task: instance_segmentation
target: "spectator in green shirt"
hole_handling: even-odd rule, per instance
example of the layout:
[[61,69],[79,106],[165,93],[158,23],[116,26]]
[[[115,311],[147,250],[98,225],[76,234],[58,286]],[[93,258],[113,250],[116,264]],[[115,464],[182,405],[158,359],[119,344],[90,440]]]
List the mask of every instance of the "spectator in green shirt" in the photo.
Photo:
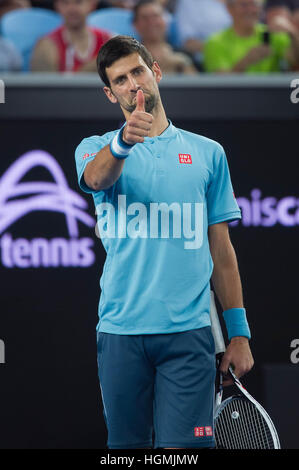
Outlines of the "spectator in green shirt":
[[207,72],[222,73],[261,73],[278,72],[286,69],[285,65],[291,69],[297,69],[299,62],[299,39],[298,34],[288,34],[284,32],[273,32],[269,34],[265,25],[259,23],[262,6],[262,2],[258,0],[227,0],[227,8],[232,17],[233,23],[231,27],[210,37],[205,44],[204,49],[204,67]]

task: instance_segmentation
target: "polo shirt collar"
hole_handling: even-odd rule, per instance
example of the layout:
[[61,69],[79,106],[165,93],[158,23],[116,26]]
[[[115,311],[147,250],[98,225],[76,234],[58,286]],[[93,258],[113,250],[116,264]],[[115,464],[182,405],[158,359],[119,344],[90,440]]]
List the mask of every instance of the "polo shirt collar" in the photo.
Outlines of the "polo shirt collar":
[[176,128],[172,123],[172,121],[168,119],[169,124],[168,126],[160,135],[152,137],[145,137],[145,143],[147,142],[151,142],[163,140],[169,140],[175,137],[176,133]]

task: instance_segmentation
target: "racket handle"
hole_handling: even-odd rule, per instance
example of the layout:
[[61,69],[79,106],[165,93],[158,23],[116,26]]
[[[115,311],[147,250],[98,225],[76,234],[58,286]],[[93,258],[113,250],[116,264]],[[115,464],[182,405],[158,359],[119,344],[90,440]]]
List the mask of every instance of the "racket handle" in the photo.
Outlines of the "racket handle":
[[216,398],[217,396],[219,401],[220,400],[218,404],[220,404],[222,399],[223,385],[223,374],[221,373],[219,368],[220,366],[223,355],[223,353],[218,353],[216,356],[216,371],[215,386]]
[[211,328],[214,339],[215,347],[215,352],[216,356],[220,353],[224,353],[226,349],[220,323],[216,307],[214,293],[213,291],[210,291],[211,295],[210,300],[210,310]]

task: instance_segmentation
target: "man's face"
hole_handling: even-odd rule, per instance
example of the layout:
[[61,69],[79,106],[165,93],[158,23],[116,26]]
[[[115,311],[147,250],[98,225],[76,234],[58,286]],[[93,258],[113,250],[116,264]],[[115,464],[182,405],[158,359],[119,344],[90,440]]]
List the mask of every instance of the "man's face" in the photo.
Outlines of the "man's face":
[[56,0],[55,5],[57,11],[61,14],[64,19],[65,25],[71,29],[75,29],[81,27],[85,22],[86,18],[91,11],[95,8],[96,4],[96,0]]
[[111,67],[106,68],[106,73],[111,87],[104,87],[104,91],[109,99],[113,103],[119,103],[122,108],[130,113],[134,111],[136,107],[136,96],[139,88],[143,91],[145,99],[145,111],[149,113],[156,107],[160,97],[158,88],[158,84],[162,78],[162,74],[158,64],[154,61],[153,70],[149,68],[138,53],[133,53],[114,62]]
[[162,40],[165,36],[167,27],[166,22],[163,16],[163,12],[162,7],[158,4],[146,4],[140,7],[138,10],[137,16],[134,25],[140,36],[145,42],[160,39]]
[[235,0],[231,3],[229,3],[228,9],[235,22],[241,23],[245,26],[254,26],[258,21],[260,17],[261,9],[261,0]]

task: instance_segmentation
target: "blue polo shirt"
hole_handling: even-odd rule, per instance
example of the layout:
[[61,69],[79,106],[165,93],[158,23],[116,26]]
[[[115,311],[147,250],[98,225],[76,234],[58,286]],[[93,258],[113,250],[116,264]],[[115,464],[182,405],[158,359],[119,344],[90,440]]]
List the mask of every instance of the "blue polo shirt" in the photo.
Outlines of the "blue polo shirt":
[[117,130],[83,139],[77,148],[75,154],[79,185],[84,192],[92,193],[97,214],[97,232],[100,236],[107,255],[100,281],[101,293],[99,304],[99,314],[98,331],[115,334],[142,334],[173,333],[210,326],[210,282],[213,266],[208,240],[208,225],[242,218],[234,195],[225,152],[219,143],[199,135],[177,128],[170,122],[168,128],[159,136],[146,138],[144,143],[135,145],[125,163],[120,177],[108,190],[94,191],[86,185],[83,175],[87,163],[92,160],[100,149],[110,143]]

